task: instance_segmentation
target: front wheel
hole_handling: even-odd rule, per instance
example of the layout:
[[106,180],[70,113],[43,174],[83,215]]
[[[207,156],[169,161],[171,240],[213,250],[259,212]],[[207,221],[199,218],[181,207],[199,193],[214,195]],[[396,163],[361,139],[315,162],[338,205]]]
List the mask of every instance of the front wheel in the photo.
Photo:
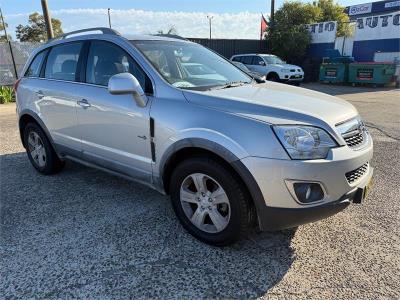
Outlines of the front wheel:
[[280,82],[280,79],[278,75],[274,73],[271,74],[270,73],[267,77],[267,80],[270,81],[276,82]]
[[170,188],[173,207],[178,218],[185,229],[196,238],[206,243],[218,246],[224,246],[232,243],[236,241],[247,231],[250,224],[250,219],[249,200],[247,191],[233,173],[222,164],[211,158],[201,157],[187,160],[178,165],[174,171],[171,178]]

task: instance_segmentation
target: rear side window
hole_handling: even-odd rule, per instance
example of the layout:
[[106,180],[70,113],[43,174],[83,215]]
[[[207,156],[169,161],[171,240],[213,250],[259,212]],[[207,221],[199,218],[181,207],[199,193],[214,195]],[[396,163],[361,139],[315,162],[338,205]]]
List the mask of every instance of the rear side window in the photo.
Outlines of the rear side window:
[[241,62],[247,65],[251,65],[252,63],[252,56],[245,56],[241,58],[243,59],[242,60]]
[[47,51],[48,50],[44,50],[36,55],[36,56],[31,63],[25,74],[25,77],[39,77],[40,75],[40,74],[42,63],[46,55]]
[[128,72],[135,76],[141,85],[144,91],[151,92],[150,83],[146,75],[130,55],[117,45],[106,41],[92,41],[90,47],[87,61],[86,76],[86,82],[89,83],[103,86],[107,86],[110,78],[114,75],[120,73]]
[[241,57],[239,56],[237,56],[232,59],[232,60],[237,62],[241,62]]
[[48,56],[46,65],[45,76],[46,78],[63,80],[70,81],[75,81],[75,76],[77,71],[77,67],[80,53],[82,47],[82,43],[70,43],[61,45],[52,48]]

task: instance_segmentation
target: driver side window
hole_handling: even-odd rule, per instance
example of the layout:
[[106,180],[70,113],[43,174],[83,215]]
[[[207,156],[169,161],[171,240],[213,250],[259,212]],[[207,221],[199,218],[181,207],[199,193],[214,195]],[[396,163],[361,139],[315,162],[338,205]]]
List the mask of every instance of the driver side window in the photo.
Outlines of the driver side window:
[[118,46],[110,42],[104,41],[92,41],[90,45],[86,68],[86,82],[89,83],[103,86],[107,86],[110,78],[116,74],[128,72],[135,76],[146,93],[152,93],[150,80],[138,65],[131,57],[131,56]]

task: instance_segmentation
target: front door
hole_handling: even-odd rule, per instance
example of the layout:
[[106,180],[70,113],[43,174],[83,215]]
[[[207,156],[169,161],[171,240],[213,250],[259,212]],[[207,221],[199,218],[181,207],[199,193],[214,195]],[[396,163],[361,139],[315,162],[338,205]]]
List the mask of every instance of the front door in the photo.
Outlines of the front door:
[[145,90],[147,77],[136,63],[125,51],[115,44],[104,41],[92,41],[89,48],[86,70],[86,82],[85,89],[80,94],[81,98],[78,102],[77,111],[78,121],[81,132],[82,149],[84,158],[97,164],[135,178],[144,182],[151,182],[151,168],[152,160],[150,142],[150,108],[151,96],[148,97],[149,101],[145,107],[138,107],[132,95],[111,95],[107,88],[109,78],[117,73],[130,72],[139,80]]

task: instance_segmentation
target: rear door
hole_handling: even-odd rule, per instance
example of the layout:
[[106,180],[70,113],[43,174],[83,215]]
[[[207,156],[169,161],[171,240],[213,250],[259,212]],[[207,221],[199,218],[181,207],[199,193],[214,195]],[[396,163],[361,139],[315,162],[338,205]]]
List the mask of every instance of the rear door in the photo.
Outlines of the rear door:
[[45,67],[43,71],[44,79],[40,80],[36,83],[35,91],[39,99],[37,105],[40,111],[41,117],[49,131],[55,143],[61,152],[64,150],[71,150],[75,155],[79,155],[80,149],[80,133],[77,122],[76,107],[76,103],[79,98],[78,69],[83,43],[79,42],[71,42],[53,46],[50,50],[46,58]]
[[[87,55],[85,88],[80,95],[77,112],[82,144],[83,155],[84,159],[135,178],[144,182],[151,182],[151,168],[152,160],[150,142],[150,108],[152,96],[152,86],[148,77],[135,61],[127,52],[117,45],[108,41],[92,40]],[[110,77],[122,72],[130,72],[138,79],[149,100],[145,107],[138,107],[132,95],[111,95],[107,88]]]

